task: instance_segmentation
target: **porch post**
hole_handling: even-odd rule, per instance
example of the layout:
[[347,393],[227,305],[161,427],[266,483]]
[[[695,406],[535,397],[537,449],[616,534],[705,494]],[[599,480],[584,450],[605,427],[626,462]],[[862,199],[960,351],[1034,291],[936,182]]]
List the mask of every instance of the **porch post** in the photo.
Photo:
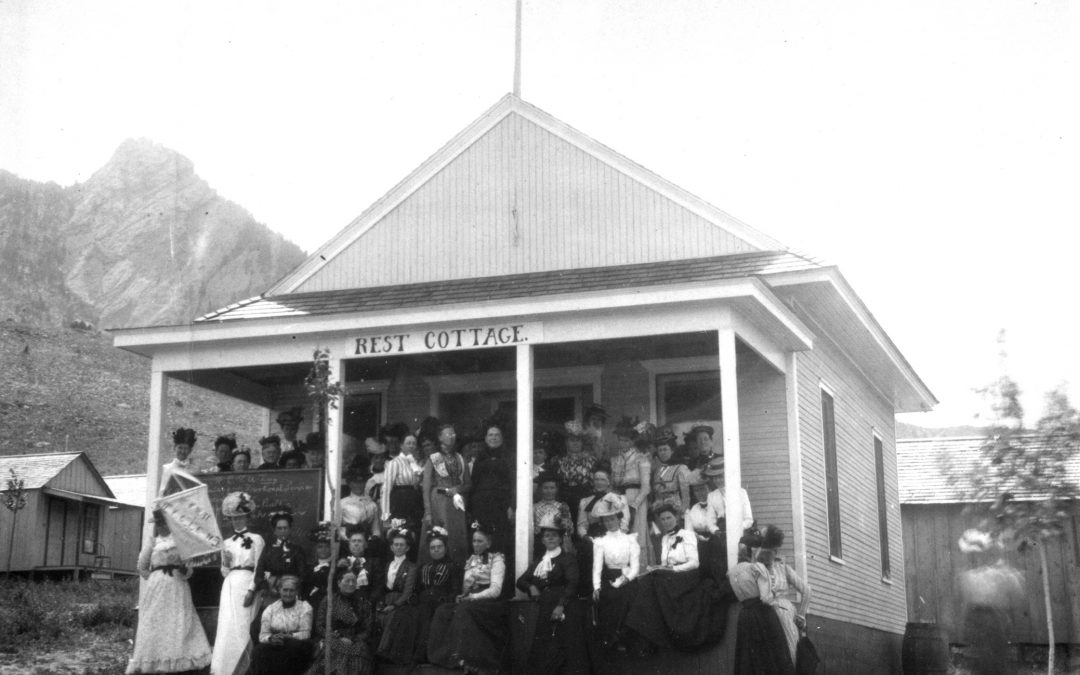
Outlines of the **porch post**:
[[742,535],[741,522],[742,518],[741,499],[741,454],[740,447],[738,391],[737,380],[735,332],[730,328],[720,328],[718,335],[723,440],[725,508],[727,525],[726,533],[728,564],[729,569],[733,569],[738,559],[738,543]]
[[[342,434],[345,402],[343,395],[336,398],[336,411],[332,404],[328,404],[325,412],[326,416],[326,456],[324,466],[327,484],[333,490],[324,488],[323,520],[330,519],[333,514],[334,498],[341,499],[342,474],[341,439]],[[330,358],[328,382],[340,381],[342,385],[345,371],[343,358]]]
[[516,451],[515,552],[515,566],[514,577],[503,583],[511,583],[528,569],[531,560],[533,493],[532,470],[533,418],[533,351],[531,345],[519,344],[516,348],[517,418]]
[[147,527],[146,522],[149,518],[149,512],[153,507],[153,502],[159,494],[162,464],[161,459],[161,444],[165,431],[164,427],[165,421],[164,411],[166,403],[168,387],[167,376],[165,372],[152,368],[150,394],[150,414],[148,436],[148,445],[146,475],[146,511],[144,521],[144,531],[152,533],[152,527]]

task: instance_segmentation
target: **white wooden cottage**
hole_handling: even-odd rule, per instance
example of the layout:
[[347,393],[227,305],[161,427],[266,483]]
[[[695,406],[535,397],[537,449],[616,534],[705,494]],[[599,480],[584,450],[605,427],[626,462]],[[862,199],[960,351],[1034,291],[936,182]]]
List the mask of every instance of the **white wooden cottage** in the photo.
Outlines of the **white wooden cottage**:
[[[355,436],[381,421],[417,422],[430,414],[467,424],[500,408],[516,410],[518,476],[516,558],[519,574],[530,558],[531,442],[535,425],[581,414],[584,404],[600,403],[615,417],[622,414],[678,425],[700,418],[722,420],[728,494],[740,483],[747,488],[759,523],[776,523],[789,533],[785,552],[815,588],[810,627],[823,655],[837,671],[878,672],[896,668],[907,615],[894,440],[894,414],[929,409],[937,401],[837,269],[798,254],[512,94],[505,96],[261,297],[241,301],[185,325],[115,330],[115,345],[152,358],[152,408],[146,484],[156,486],[167,437],[162,410],[171,376],[279,411],[306,402],[302,382],[316,347],[329,347],[334,375],[348,387],[342,410],[329,418],[328,467],[338,466],[343,431]],[[707,657],[694,666],[701,672],[722,672],[722,658]],[[729,549],[733,557],[738,535],[732,527]]]

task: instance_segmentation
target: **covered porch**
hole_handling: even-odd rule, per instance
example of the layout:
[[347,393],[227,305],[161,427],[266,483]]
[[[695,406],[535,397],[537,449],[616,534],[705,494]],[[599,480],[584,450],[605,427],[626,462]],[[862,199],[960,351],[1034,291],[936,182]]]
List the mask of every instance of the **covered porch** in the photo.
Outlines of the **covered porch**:
[[[413,428],[429,414],[466,428],[497,412],[512,412],[514,432],[509,444],[516,451],[515,575],[521,574],[532,561],[533,447],[535,433],[581,417],[584,406],[601,403],[611,416],[603,439],[613,441],[610,428],[622,414],[685,431],[696,421],[722,422],[722,438],[714,440],[725,456],[728,517],[740,517],[739,485],[748,489],[758,522],[774,522],[793,534],[786,545],[801,566],[805,555],[801,529],[798,449],[791,423],[797,403],[792,374],[795,352],[812,348],[812,336],[802,322],[760,280],[745,278],[720,283],[628,288],[449,305],[416,299],[413,306],[364,311],[363,301],[329,311],[304,311],[303,297],[289,296],[294,304],[276,309],[277,316],[243,316],[235,316],[208,317],[189,326],[119,330],[116,345],[150,356],[153,360],[150,438],[147,453],[148,499],[153,499],[162,464],[171,456],[161,445],[167,437],[162,410],[173,377],[277,411],[304,405],[307,430],[327,431],[327,472],[334,482],[350,448],[387,422],[403,421]],[[346,392],[337,410],[313,411],[302,384],[316,347],[330,349],[332,378],[342,383]],[[733,528],[728,534],[729,564],[734,564],[739,533]]]

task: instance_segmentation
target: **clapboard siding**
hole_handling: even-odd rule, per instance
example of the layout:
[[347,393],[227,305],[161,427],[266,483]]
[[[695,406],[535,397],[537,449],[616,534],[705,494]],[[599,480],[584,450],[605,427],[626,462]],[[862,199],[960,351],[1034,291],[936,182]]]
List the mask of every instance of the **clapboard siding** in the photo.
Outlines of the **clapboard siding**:
[[[964,643],[962,599],[957,588],[958,576],[973,563],[967,556],[959,552],[957,543],[964,531],[977,525],[978,519],[966,512],[964,504],[904,504],[903,510],[905,573],[912,583],[906,594],[910,620],[934,622],[945,627],[952,643]],[[1056,641],[1060,643],[1080,643],[1080,594],[1080,562],[1076,536],[1080,520],[1074,517],[1063,538],[1050,541],[1046,548]],[[1015,643],[1044,644],[1048,642],[1041,567],[1037,550],[1030,549],[1024,552],[1013,550],[1003,551],[1004,560],[1024,575],[1023,603],[1010,607],[1008,639]]]
[[47,483],[48,487],[86,495],[106,497],[112,497],[103,481],[91,467],[88,459],[83,454],[64,468]]
[[793,522],[787,423],[785,377],[753,353],[740,353],[736,365],[737,372],[742,480],[750,499],[758,525],[775,524],[788,533],[781,554],[789,561],[793,560],[794,543],[791,535]]
[[295,290],[302,292],[357,288],[544,271],[651,262],[755,251],[747,242],[529,120],[514,112],[503,119]]
[[[813,611],[826,617],[895,632],[903,632],[906,621],[906,604],[901,521],[898,500],[893,409],[828,339],[819,335],[813,351],[798,354],[798,393],[808,570],[814,592]],[[820,393],[823,382],[834,395],[843,563],[830,560]],[[882,582],[877,513],[876,473],[872,432],[877,431],[883,442],[888,527],[892,576],[891,583]]]
[[[27,505],[14,516],[12,511],[5,508],[0,511],[0,570],[6,570],[9,543],[11,542],[13,521],[15,526],[14,539],[15,544],[12,550],[11,570],[23,570],[40,563],[40,552],[38,547],[27,544],[43,538],[44,523],[39,513],[38,504],[42,501],[40,491],[32,490],[24,493]],[[35,550],[39,556],[39,560],[34,560]]]

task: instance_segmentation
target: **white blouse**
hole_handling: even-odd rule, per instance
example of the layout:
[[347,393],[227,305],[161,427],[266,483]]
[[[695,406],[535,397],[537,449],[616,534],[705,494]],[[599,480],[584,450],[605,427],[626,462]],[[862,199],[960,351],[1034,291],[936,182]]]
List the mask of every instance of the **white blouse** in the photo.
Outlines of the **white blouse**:
[[[719,528],[716,521],[726,516],[725,494],[723,488],[719,488],[710,492],[707,497],[707,503],[709,511],[708,515],[710,519],[709,526],[711,532],[717,532]],[[740,488],[740,495],[742,506],[742,525],[740,532],[750,527],[754,521],[751,505],[745,488]]]
[[[260,558],[265,545],[263,538],[247,529],[240,533],[235,532],[224,538],[221,573],[223,577],[228,575],[230,571],[240,568],[255,568]],[[256,578],[253,572],[248,590],[254,591],[256,587]],[[228,566],[225,566],[225,553],[231,554]]]
[[601,588],[601,573],[604,567],[622,570],[622,577],[625,581],[617,580],[613,585],[620,586],[636,578],[639,572],[640,547],[635,536],[620,531],[612,532],[608,531],[603,536],[593,540],[593,586],[596,590]]
[[[489,553],[487,562],[483,561],[482,557],[474,554],[468,560],[465,567],[463,583],[463,588],[470,600],[497,599],[501,593],[505,577],[506,568],[505,557],[500,553]],[[487,589],[474,591],[472,590],[487,585]]]
[[697,539],[694,533],[686,529],[682,529],[666,534],[662,537],[662,549],[660,561],[663,565],[672,567],[677,572],[693,570],[699,568],[699,559],[697,543]]
[[389,590],[393,590],[394,584],[398,571],[405,560],[405,555],[399,557],[395,556],[395,557],[388,567],[386,577],[386,588]]
[[707,503],[696,503],[687,510],[684,517],[684,525],[685,529],[692,531],[702,539],[707,539],[712,532],[716,527],[716,522],[714,517],[710,522],[709,512]]
[[414,457],[403,452],[386,463],[384,474],[384,486],[380,498],[380,505],[384,519],[388,519],[390,515],[390,494],[393,487],[402,485],[417,487],[421,481],[423,468]]

